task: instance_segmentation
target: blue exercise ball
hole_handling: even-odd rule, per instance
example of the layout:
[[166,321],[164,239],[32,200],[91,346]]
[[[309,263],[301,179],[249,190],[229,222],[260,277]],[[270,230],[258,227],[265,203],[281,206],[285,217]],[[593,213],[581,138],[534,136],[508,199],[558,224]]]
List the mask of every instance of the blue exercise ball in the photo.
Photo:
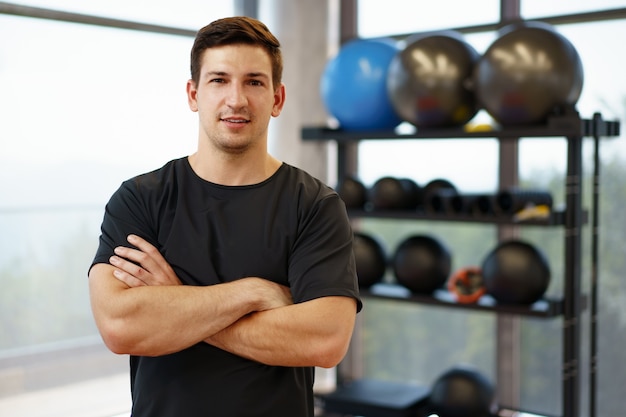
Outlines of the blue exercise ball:
[[475,97],[470,87],[474,66],[479,57],[478,52],[455,31],[442,31],[434,33],[414,36],[405,40],[406,46],[392,60],[388,76],[388,94],[397,113],[405,120],[418,127],[434,127],[459,126],[464,124],[474,117],[478,110]]
[[502,125],[523,125],[545,122],[549,115],[575,110],[575,105],[581,95],[583,83],[583,68],[581,58],[572,43],[548,24],[530,21],[511,24],[503,28],[499,33],[499,37],[490,45],[477,64],[474,76],[475,92],[480,103],[491,116]]
[[358,39],[350,41],[343,45],[338,54],[327,63],[321,79],[320,89],[323,102],[327,110],[339,122],[341,129],[352,130],[384,130],[393,129],[402,121],[395,111],[387,95],[386,83],[389,64],[399,50],[394,40],[386,39]]

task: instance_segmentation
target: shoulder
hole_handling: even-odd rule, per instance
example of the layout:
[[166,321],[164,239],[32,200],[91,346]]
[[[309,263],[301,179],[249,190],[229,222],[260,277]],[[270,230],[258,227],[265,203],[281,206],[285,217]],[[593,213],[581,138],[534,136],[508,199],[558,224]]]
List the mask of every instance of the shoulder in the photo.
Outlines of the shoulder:
[[290,189],[294,189],[299,197],[306,199],[319,200],[327,198],[338,198],[336,191],[329,186],[310,174],[304,170],[288,164],[284,162],[278,173],[282,176],[282,181],[286,181],[289,183]]
[[169,161],[161,167],[152,171],[138,175],[124,182],[121,186],[125,187],[139,189],[157,189],[177,180],[181,176],[185,175],[187,160],[186,158],[180,158]]
[[109,204],[113,204],[118,203],[130,206],[133,202],[136,204],[148,204],[156,202],[177,189],[177,185],[185,175],[185,168],[186,158],[179,158],[168,162],[158,169],[138,175],[123,182],[110,199]]
[[289,193],[290,204],[295,203],[301,219],[319,216],[321,215],[338,222],[347,221],[347,214],[344,202],[335,190],[314,176],[299,168],[286,164],[281,167],[282,182],[280,185],[281,190],[293,190]]

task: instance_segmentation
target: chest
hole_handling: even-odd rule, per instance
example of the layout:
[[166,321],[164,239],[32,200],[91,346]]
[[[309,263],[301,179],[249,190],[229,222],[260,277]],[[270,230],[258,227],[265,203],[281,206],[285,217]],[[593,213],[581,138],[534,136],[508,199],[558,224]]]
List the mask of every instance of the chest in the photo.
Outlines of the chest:
[[256,276],[286,284],[291,250],[298,236],[298,218],[296,204],[282,196],[252,191],[228,195],[198,195],[183,193],[171,199],[161,214],[158,240],[164,254],[182,280],[191,285],[209,285],[250,276]]

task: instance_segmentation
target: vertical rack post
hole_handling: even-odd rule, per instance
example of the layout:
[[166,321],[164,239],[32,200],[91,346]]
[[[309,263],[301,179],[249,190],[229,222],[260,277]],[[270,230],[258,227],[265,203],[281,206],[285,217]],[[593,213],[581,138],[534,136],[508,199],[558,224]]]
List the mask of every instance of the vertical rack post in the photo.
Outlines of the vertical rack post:
[[[498,315],[496,319],[496,381],[499,401],[513,408],[519,408],[521,400],[521,319],[513,315]],[[500,189],[519,185],[519,137],[506,139],[501,138],[499,142],[499,163],[498,172],[499,180],[498,185]],[[521,19],[521,5],[520,0],[500,0],[500,24],[503,25]],[[518,237],[520,229],[514,225],[499,225],[496,238],[500,241]]]
[[[361,314],[357,319],[350,348],[346,356],[342,362],[338,367],[337,378],[337,383],[340,384],[348,380],[352,380],[361,378],[364,372],[363,355],[363,349],[361,343],[357,342],[361,339],[364,323]],[[348,41],[358,36],[358,0],[342,0],[336,3],[339,9],[339,47]],[[339,181],[349,175],[358,175],[358,143],[352,143],[336,140],[337,150],[337,176]]]
[[[508,314],[498,314],[496,320],[496,381],[498,398],[501,403],[514,408],[519,408],[521,400],[521,342],[521,317]],[[499,176],[498,189],[504,189],[519,186],[519,137],[500,138],[499,143],[498,176]],[[497,238],[498,242],[519,237],[519,225],[499,225],[497,229]]]
[[579,417],[580,413],[580,350],[581,308],[581,242],[582,206],[582,136],[567,137],[567,169],[565,197],[566,201],[565,224],[565,256],[564,295],[563,344],[563,367],[562,371],[563,383],[562,397],[563,409],[563,417]]
[[595,417],[597,410],[596,400],[597,380],[597,363],[598,359],[597,355],[598,293],[598,270],[599,248],[599,204],[600,182],[600,159],[599,150],[600,134],[602,123],[602,118],[599,113],[595,113],[593,119],[594,159],[593,160],[592,227],[591,257],[590,320],[590,352],[589,395],[589,417]]

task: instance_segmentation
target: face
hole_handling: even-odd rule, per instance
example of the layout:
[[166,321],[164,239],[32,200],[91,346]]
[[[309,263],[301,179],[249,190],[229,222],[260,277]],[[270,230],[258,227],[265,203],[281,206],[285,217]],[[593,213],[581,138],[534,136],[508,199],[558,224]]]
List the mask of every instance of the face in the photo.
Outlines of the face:
[[203,55],[200,78],[197,86],[191,79],[187,84],[187,92],[189,105],[192,111],[198,112],[200,125],[200,139],[208,141],[209,146],[228,153],[241,153],[253,148],[261,149],[265,152],[267,148],[267,134],[270,118],[279,116],[284,103],[285,94],[284,85],[273,87],[272,82],[271,62],[268,54],[261,47],[248,45],[229,45],[205,50]]

